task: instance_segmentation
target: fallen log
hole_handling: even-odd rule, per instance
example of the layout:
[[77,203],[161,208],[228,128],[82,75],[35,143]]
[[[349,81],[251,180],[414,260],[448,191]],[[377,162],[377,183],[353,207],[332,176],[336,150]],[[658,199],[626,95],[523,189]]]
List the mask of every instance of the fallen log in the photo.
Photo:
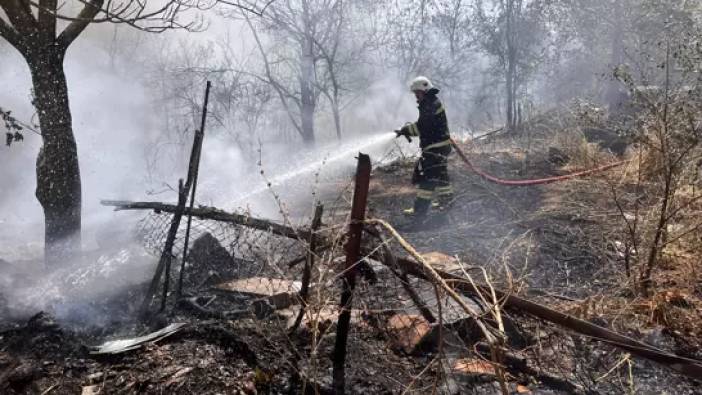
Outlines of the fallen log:
[[[309,240],[310,236],[310,230],[303,228],[296,228],[276,223],[272,221],[235,213],[230,213],[213,207],[203,206],[195,208],[184,207],[183,215],[190,215],[197,218],[211,220],[239,225],[263,231],[270,232],[277,235],[293,239],[304,240]],[[115,211],[130,210],[153,210],[156,212],[176,213],[178,209],[176,205],[159,202],[140,202],[109,200],[102,200],[101,204],[107,206],[115,206]],[[325,240],[317,236],[318,239],[322,245]]]

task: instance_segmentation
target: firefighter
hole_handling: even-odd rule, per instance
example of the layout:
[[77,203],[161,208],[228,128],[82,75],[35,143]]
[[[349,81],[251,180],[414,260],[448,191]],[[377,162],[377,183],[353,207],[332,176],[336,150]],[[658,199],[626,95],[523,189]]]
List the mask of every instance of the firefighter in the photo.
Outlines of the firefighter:
[[412,208],[404,210],[405,214],[420,218],[425,217],[431,205],[440,210],[448,208],[452,201],[454,192],[449,179],[447,165],[447,158],[451,150],[450,137],[445,109],[437,96],[439,90],[433,86],[428,78],[420,76],[411,81],[410,89],[414,94],[418,102],[419,118],[415,123],[409,123],[396,131],[397,137],[404,136],[408,138],[419,137],[422,154],[415,166],[412,182],[417,188],[414,204]]

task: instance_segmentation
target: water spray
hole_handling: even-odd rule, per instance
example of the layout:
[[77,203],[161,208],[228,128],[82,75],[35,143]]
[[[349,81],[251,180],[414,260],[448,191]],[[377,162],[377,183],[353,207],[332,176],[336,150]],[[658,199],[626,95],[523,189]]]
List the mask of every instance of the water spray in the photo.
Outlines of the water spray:
[[300,166],[293,170],[269,178],[263,186],[256,188],[245,194],[236,198],[235,202],[240,203],[246,203],[251,197],[261,193],[272,187],[277,187],[298,179],[307,175],[311,175],[319,171],[326,166],[335,167],[341,167],[345,170],[353,170],[353,161],[350,160],[359,152],[366,151],[372,147],[387,144],[397,137],[396,132],[387,132],[381,134],[365,137],[349,142],[345,142],[337,146],[324,148],[318,151],[313,152],[314,159],[303,162]]

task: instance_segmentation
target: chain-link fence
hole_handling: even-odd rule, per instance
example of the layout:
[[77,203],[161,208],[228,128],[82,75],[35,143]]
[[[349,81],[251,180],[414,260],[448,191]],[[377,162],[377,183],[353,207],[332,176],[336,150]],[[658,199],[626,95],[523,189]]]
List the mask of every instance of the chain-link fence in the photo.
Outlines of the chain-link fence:
[[[184,273],[194,282],[188,285],[197,287],[204,285],[212,285],[217,281],[265,276],[273,276],[291,279],[296,276],[285,263],[305,253],[305,242],[241,225],[205,219],[193,218],[190,231],[190,244]],[[148,214],[139,222],[137,231],[146,249],[158,256],[163,249],[173,214],[152,212]],[[173,255],[182,260],[186,226],[183,220],[174,240]]]

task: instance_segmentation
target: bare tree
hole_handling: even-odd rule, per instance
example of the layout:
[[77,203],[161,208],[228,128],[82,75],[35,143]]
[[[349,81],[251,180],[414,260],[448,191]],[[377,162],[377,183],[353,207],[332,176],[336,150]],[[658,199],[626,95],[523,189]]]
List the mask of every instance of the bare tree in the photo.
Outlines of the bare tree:
[[[459,116],[463,121],[471,116],[465,107],[471,96],[472,72],[477,69],[473,20],[471,2],[464,0],[446,0],[438,1],[412,0],[405,2],[389,2],[385,11],[387,19],[384,46],[381,56],[381,67],[395,71],[401,81],[407,81],[416,75],[428,75],[437,86],[445,89],[443,93],[447,103],[452,108],[461,108],[461,111],[450,111],[454,120]],[[399,100],[403,100],[407,97],[403,94]]]
[[369,14],[377,12],[379,5],[360,1],[352,2],[337,0],[327,11],[325,17],[325,34],[320,37],[314,37],[314,44],[318,51],[322,63],[318,66],[317,81],[317,87],[328,100],[332,113],[337,138],[342,140],[342,110],[366,90],[372,78],[367,68],[372,62],[372,55],[382,47],[382,38],[380,32],[380,28]]
[[[627,231],[627,245],[638,252],[635,261],[639,263],[637,287],[644,294],[648,293],[653,284],[653,275],[663,260],[666,248],[690,237],[702,228],[702,223],[694,217],[692,208],[702,197],[698,189],[698,167],[701,159],[702,127],[699,116],[702,111],[702,81],[699,76],[702,60],[702,49],[696,41],[702,31],[693,14],[700,9],[686,8],[684,3],[661,1],[641,9],[643,18],[651,18],[651,25],[661,24],[654,29],[657,40],[641,50],[640,56],[645,57],[654,67],[654,76],[645,71],[632,72],[631,67],[620,67],[614,72],[629,92],[633,105],[638,111],[633,112],[628,123],[631,135],[637,139],[645,153],[645,163],[639,163],[639,178],[646,182],[638,187],[646,192],[636,197],[636,205],[639,200],[650,199],[651,208],[647,222],[637,214],[632,219],[622,215]],[[641,32],[639,37],[644,37],[647,32]]]
[[611,71],[625,62],[625,51],[628,41],[636,35],[635,28],[638,18],[637,14],[640,9],[641,2],[628,0],[565,0],[561,2],[567,10],[561,31],[570,33],[577,41],[576,51],[580,52],[587,63],[590,72],[588,76],[580,76],[581,79],[588,78],[600,79],[603,74],[611,77],[604,80],[604,89],[601,89],[601,97],[613,112],[622,100],[622,90],[620,85],[612,76]]
[[344,64],[339,61],[339,50],[342,38],[342,31],[345,19],[344,2],[340,0],[333,3],[331,8],[329,8],[325,21],[328,27],[325,29],[328,33],[323,38],[312,37],[313,43],[323,61],[324,66],[323,71],[324,79],[323,77],[317,87],[325,96],[328,100],[330,104],[334,121],[337,138],[341,140],[341,123],[340,106],[341,84],[339,73]]
[[368,22],[365,11],[371,8],[365,1],[347,2],[340,0],[299,0],[271,4],[264,14],[255,19],[244,15],[262,59],[264,71],[260,78],[271,86],[278,97],[292,124],[305,142],[315,141],[314,115],[319,112],[321,95],[329,102],[337,138],[342,138],[342,124],[341,113],[344,106],[343,95],[352,89],[363,90],[358,81],[364,80],[362,68],[368,54],[377,46],[376,25]]
[[547,17],[552,2],[537,0],[498,0],[486,2],[479,0],[475,2],[475,8],[478,27],[479,40],[484,52],[493,57],[504,79],[506,124],[507,129],[513,130],[517,129],[519,118],[519,108],[518,103],[528,79],[547,55],[549,29]]
[[387,20],[386,44],[390,49],[381,58],[382,63],[397,70],[402,81],[408,81],[415,73],[431,71],[433,62],[430,36],[428,32],[430,28],[430,15],[429,2],[425,0],[412,0],[402,3],[394,3],[394,7],[389,8],[387,14]]
[[213,121],[218,124],[240,149],[243,155],[250,156],[246,163],[256,164],[256,152],[260,141],[266,138],[264,133],[273,131],[260,130],[262,125],[268,120],[264,117],[273,98],[273,93],[270,85],[245,70],[258,66],[258,62],[251,64],[252,57],[241,57],[234,45],[234,41],[228,33],[223,40],[219,41],[216,51],[210,50],[208,58],[212,60],[209,64],[200,61],[200,67],[185,69],[181,66],[176,67],[183,72],[195,73],[200,81],[207,79],[211,80],[215,86],[212,93],[211,117]]
[[[274,51],[270,51],[264,47],[264,43],[248,13],[242,13],[252,33],[264,63],[265,73],[262,79],[274,88],[294,127],[305,142],[311,143],[315,141],[314,120],[319,94],[315,88],[316,70],[319,58],[314,43],[313,37],[316,31],[318,20],[314,14],[320,10],[313,9],[312,0],[301,0],[297,2],[287,2],[281,5],[273,4],[259,20],[264,27],[275,34],[281,45]],[[285,83],[289,78],[296,81],[294,86]],[[277,74],[275,68],[284,71],[282,77]],[[274,52],[275,58],[270,57],[269,52]]]
[[167,0],[155,6],[151,3],[136,1],[117,2],[110,0],[77,0],[64,4],[54,0],[0,0],[0,36],[15,48],[25,60],[31,73],[35,106],[40,125],[43,144],[38,155],[36,167],[37,181],[36,196],[43,208],[45,219],[45,255],[47,263],[56,264],[64,260],[67,254],[79,250],[81,241],[81,181],[76,142],[73,131],[67,84],[63,64],[67,50],[90,24],[109,22],[129,25],[145,31],[160,32],[167,29],[195,27],[195,22],[182,24],[180,17],[183,10],[215,4],[203,4],[198,0]]
[[576,88],[576,82],[592,88],[591,95],[599,97],[603,103],[607,105],[611,113],[616,114],[627,100],[628,93],[624,86],[614,78],[614,70],[623,65],[629,65],[632,72],[638,73],[636,79],[643,84],[661,83],[659,74],[660,64],[651,61],[651,52],[661,52],[660,37],[668,21],[682,18],[686,14],[699,13],[700,3],[692,1],[616,0],[560,0],[559,4],[562,8],[563,17],[558,27],[559,35],[572,37],[568,56],[571,63],[560,65],[560,76],[568,86],[572,95],[584,94]]

